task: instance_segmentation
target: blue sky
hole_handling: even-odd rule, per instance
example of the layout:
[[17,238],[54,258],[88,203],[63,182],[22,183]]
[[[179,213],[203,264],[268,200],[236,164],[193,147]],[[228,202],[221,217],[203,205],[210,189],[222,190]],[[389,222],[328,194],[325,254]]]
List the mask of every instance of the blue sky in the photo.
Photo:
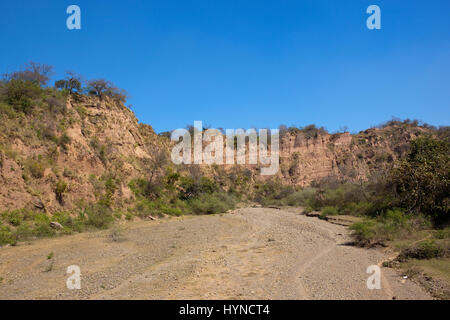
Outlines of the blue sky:
[[[66,70],[74,70],[88,78],[105,78],[128,91],[132,97],[129,101],[140,121],[152,125],[157,132],[183,127],[197,119],[214,127],[233,128],[264,127],[275,128],[281,124],[302,126],[313,123],[333,131],[347,125],[351,131],[359,131],[388,120],[393,116],[404,118],[416,118],[434,125],[450,125],[450,18],[450,0],[383,1],[379,0],[323,0],[269,1],[223,0],[205,1],[144,0],[112,1],[101,0],[7,1],[0,2],[0,72],[14,71],[29,60],[54,65],[60,79]],[[69,31],[66,27],[66,8],[72,4],[80,5],[82,15],[82,29]],[[382,30],[366,29],[366,8],[373,3],[381,7]]]

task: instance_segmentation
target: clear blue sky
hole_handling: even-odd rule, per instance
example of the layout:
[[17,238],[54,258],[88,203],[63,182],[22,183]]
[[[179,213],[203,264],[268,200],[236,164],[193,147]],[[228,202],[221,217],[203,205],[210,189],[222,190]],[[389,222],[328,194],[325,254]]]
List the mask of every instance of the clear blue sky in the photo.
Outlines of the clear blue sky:
[[[213,0],[209,1],[137,0],[10,1],[0,0],[0,72],[14,71],[29,60],[54,65],[59,77],[67,70],[74,70],[88,78],[104,77],[130,92],[130,103],[141,122],[151,124],[157,132],[183,127],[197,119],[218,128],[263,127],[276,128],[280,124],[301,126],[314,123],[333,131],[344,125],[356,132],[394,117],[416,118],[434,125],[450,125],[450,1],[446,0],[309,0],[281,1]],[[66,27],[66,7],[71,4],[80,5],[82,13],[82,30],[70,32]],[[382,30],[371,31],[366,28],[366,8],[372,4],[380,5],[382,13]]]

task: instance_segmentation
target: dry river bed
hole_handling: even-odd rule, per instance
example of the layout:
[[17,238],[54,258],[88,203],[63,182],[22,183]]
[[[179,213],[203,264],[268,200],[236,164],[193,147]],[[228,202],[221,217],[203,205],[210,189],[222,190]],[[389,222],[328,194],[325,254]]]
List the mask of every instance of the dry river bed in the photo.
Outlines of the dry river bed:
[[[283,210],[260,208],[244,208],[228,214],[165,219],[156,221],[143,221],[122,224],[120,232],[115,229],[40,240],[0,249],[0,299],[394,299],[431,299],[430,295],[418,285],[401,277],[395,270],[381,267],[381,289],[369,290],[366,283],[369,276],[366,272],[370,265],[379,265],[388,258],[389,253],[378,249],[361,249],[346,244],[350,241],[348,228],[298,214],[299,210]],[[72,265],[80,266],[81,273],[81,290],[68,290],[66,283],[68,277],[67,268]]]

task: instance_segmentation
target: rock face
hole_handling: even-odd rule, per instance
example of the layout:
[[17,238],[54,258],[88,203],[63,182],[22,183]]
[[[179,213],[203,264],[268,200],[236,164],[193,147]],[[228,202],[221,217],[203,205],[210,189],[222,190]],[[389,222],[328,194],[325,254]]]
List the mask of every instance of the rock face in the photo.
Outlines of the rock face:
[[377,170],[382,170],[390,163],[406,154],[410,140],[423,133],[425,129],[418,127],[388,126],[382,129],[372,128],[352,136],[348,132],[335,134],[322,133],[312,138],[301,132],[296,134],[288,133],[282,137],[280,146],[281,166],[280,176],[282,180],[298,186],[308,186],[313,182],[331,176],[353,180],[362,180],[367,179],[369,175]]
[[[22,208],[46,209],[51,212],[60,209],[61,205],[57,200],[55,193],[55,186],[59,180],[67,181],[67,189],[63,194],[65,210],[73,208],[78,201],[93,202],[98,198],[99,185],[104,184],[110,175],[114,177],[117,187],[114,191],[116,200],[124,201],[132,195],[126,184],[134,177],[146,177],[145,164],[150,161],[158,151],[168,149],[168,139],[159,137],[149,125],[140,124],[132,112],[120,103],[107,98],[101,100],[84,96],[78,96],[76,102],[73,97],[68,100],[63,114],[51,114],[45,113],[28,115],[22,119],[12,119],[17,122],[21,121],[21,131],[16,132],[3,126],[0,130],[0,186],[0,210]],[[46,139],[41,132],[37,139],[35,126],[40,126],[39,130],[52,137]],[[69,142],[65,145],[59,142],[64,135]]]
[[33,204],[35,208],[42,210],[46,209],[45,208],[45,205],[43,203],[40,198],[36,197],[32,199],[32,204]]
[[[132,111],[119,102],[106,98],[101,99],[84,96],[73,96],[68,99],[64,108],[58,112],[52,112],[44,108],[38,109],[31,114],[18,116],[8,119],[3,114],[0,132],[0,210],[23,208],[37,209],[52,212],[63,209],[68,211],[81,203],[94,203],[106,192],[112,192],[115,206],[122,207],[128,205],[133,195],[127,184],[134,178],[148,178],[153,172],[152,165],[160,152],[170,153],[172,143],[168,138],[155,133],[151,126],[139,123]],[[312,182],[332,175],[348,179],[365,179],[373,172],[380,169],[406,153],[409,141],[428,130],[418,126],[400,124],[378,128],[373,128],[355,135],[347,133],[334,134],[318,131],[313,134],[300,130],[282,132],[280,142],[280,169],[276,177],[284,183],[300,186],[309,186]],[[261,177],[256,166],[244,165],[240,168],[249,169],[252,181],[274,178]],[[217,170],[207,166],[202,166],[207,175],[218,175]],[[223,175],[234,168],[228,166],[221,171]]]

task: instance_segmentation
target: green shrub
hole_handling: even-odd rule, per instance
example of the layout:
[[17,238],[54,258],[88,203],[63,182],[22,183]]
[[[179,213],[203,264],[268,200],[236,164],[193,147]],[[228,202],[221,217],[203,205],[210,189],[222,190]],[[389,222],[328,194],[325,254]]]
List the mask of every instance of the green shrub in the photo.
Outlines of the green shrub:
[[4,226],[0,225],[0,245],[10,244],[13,245],[17,242],[17,240],[14,236],[9,226]]
[[437,239],[450,239],[450,228],[448,228],[441,230],[437,230],[434,234],[434,238]]
[[61,224],[62,226],[66,228],[73,229],[75,226],[75,221],[72,217],[69,212],[59,211],[61,212],[55,212],[52,216],[52,220],[57,222]]
[[32,217],[32,221],[36,223],[45,223],[49,224],[50,222],[50,220],[48,216],[44,213],[34,213]]
[[125,214],[125,219],[128,221],[132,221],[134,217],[132,213],[128,212]]
[[84,231],[85,229],[87,218],[85,212],[81,211],[76,218],[73,219],[74,223],[73,227],[73,231],[80,232]]
[[409,220],[409,218],[402,209],[396,208],[395,208],[391,210],[387,210],[385,214],[382,215],[383,220],[387,223],[391,224],[396,227],[406,227],[407,223]]
[[154,215],[152,216],[158,215],[160,216],[164,214],[178,216],[182,214],[183,210],[182,211],[183,206],[180,207],[179,202],[171,203],[165,203],[162,199],[154,200],[142,199],[144,200],[139,201],[133,209],[136,215],[142,218],[145,218],[149,216]]
[[326,206],[334,206],[340,208],[351,202],[358,202],[363,199],[360,193],[361,187],[359,187],[350,183],[341,183],[334,185],[324,186],[321,191],[321,197],[316,200],[316,205],[321,207]]
[[339,213],[337,208],[332,206],[327,206],[322,209],[321,214],[322,217],[338,215]]
[[406,159],[402,160],[393,171],[390,177],[390,183],[393,185],[402,206],[412,211],[425,213],[432,217],[439,223],[447,223],[450,219],[450,202],[448,189],[450,189],[450,143],[445,140],[440,140],[428,137],[421,137],[411,142],[411,149]]
[[315,189],[311,188],[307,188],[300,191],[295,192],[287,196],[285,200],[285,203],[290,206],[309,206],[313,201],[315,197]]
[[33,227],[30,223],[26,222],[25,222],[16,228],[16,229],[14,233],[15,234],[17,239],[21,241],[27,240],[35,236],[35,232]]
[[19,116],[17,112],[13,107],[8,104],[0,102],[0,114],[4,114],[9,119],[14,119],[19,118]]
[[[40,212],[35,212],[25,209],[19,209],[17,210],[3,212],[0,216],[1,220],[13,227],[12,229],[8,228],[2,228],[3,236],[2,234],[3,239],[7,239],[9,243],[19,241],[23,241],[34,238],[51,237],[56,235],[57,233],[70,234],[74,231],[80,232],[83,230],[87,220],[79,217],[73,218],[69,212],[57,212],[53,214],[51,218],[44,213]],[[50,221],[56,221],[63,225],[63,230],[60,232],[55,231],[50,225]]]
[[212,214],[225,212],[235,207],[235,201],[232,196],[222,193],[214,193],[209,195],[204,195],[198,198],[191,201],[190,204],[193,214]]
[[95,204],[95,205],[91,207],[86,209],[85,211],[88,218],[87,219],[86,224],[100,229],[106,229],[113,221],[112,211],[109,207],[99,204]]
[[450,255],[450,249],[448,243],[442,242],[438,243],[434,240],[424,240],[405,249],[401,252],[398,258],[399,261],[404,261],[408,259],[426,259],[441,258]]
[[56,236],[56,231],[50,227],[49,222],[39,222],[35,225],[34,230],[34,232],[33,232],[36,237],[53,237],[55,234]]
[[392,210],[388,210],[378,218],[366,218],[364,221],[356,223],[350,226],[350,230],[352,230],[352,235],[358,244],[363,246],[384,245],[388,241],[398,238],[410,233],[414,228],[414,220],[400,209],[394,209]]
[[7,211],[6,211],[0,214],[1,218],[5,221],[11,225],[16,227],[20,225],[26,220],[30,220],[34,217],[34,213],[33,212],[26,209],[15,209],[17,210]]
[[34,178],[39,179],[43,177],[44,176],[45,168],[45,167],[42,161],[30,160],[28,162],[27,160],[26,166],[30,173]]
[[9,221],[8,221],[11,225],[15,226],[19,226],[22,222],[22,218],[18,215],[12,215],[9,217]]
[[108,193],[113,194],[114,194],[117,189],[118,189],[118,185],[116,180],[112,177],[108,177],[106,181],[105,182],[105,188]]
[[67,183],[63,180],[58,180],[58,182],[57,182],[54,190],[56,195],[57,200],[61,203],[63,202],[63,196],[66,191],[67,191]]
[[197,178],[191,177],[181,177],[181,181],[180,186],[181,187],[180,198],[186,200],[193,199],[198,197],[204,194],[210,194],[218,190],[218,188],[214,181],[206,177],[201,177]]
[[443,248],[441,246],[437,245],[435,241],[433,240],[426,240],[419,244],[419,246],[420,258],[427,259],[443,257],[445,253]]
[[354,237],[357,242],[357,244],[364,246],[368,245],[372,242],[373,242],[376,235],[376,221],[371,219],[367,219],[362,222],[358,222],[353,224],[349,228],[352,232],[352,236]]
[[368,215],[366,214],[372,210],[373,210],[373,204],[370,203],[365,201],[361,201],[363,202],[351,202],[346,204],[341,208],[340,209],[340,213],[342,214],[358,216]]
[[175,216],[181,216],[183,212],[182,211],[181,209],[167,204],[162,204],[159,209],[160,212],[164,214]]
[[140,201],[135,205],[134,210],[135,213],[136,211],[137,216],[141,217],[145,217],[151,214],[151,210],[154,208],[154,204],[148,200],[146,199]]
[[17,110],[25,113],[29,113],[33,105],[33,101],[39,97],[41,93],[41,89],[39,85],[30,81],[26,81],[13,79],[8,81],[5,88],[5,92],[4,101],[15,108]]
[[303,213],[308,214],[314,211],[314,209],[310,206],[306,206],[303,212]]
[[254,188],[255,192],[254,201],[263,204],[261,205],[278,204],[281,202],[276,199],[276,197],[280,192],[282,188],[282,185],[278,181],[270,180],[265,183],[263,183],[255,184]]
[[291,186],[283,186],[279,192],[275,195],[274,199],[279,200],[285,199],[287,197],[291,195],[295,192],[295,189]]
[[129,182],[128,186],[135,196],[140,197],[145,197],[146,193],[147,185],[147,181],[143,179],[134,179]]

